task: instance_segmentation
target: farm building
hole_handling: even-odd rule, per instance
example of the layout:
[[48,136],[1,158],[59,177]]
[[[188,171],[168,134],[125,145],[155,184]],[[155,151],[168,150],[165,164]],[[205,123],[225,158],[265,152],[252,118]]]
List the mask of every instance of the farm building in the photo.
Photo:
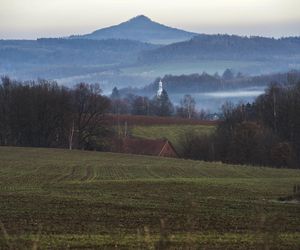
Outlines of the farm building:
[[115,152],[130,154],[149,155],[165,157],[171,157],[178,158],[179,156],[175,149],[171,143],[171,142],[165,139],[155,139],[157,140],[149,139],[145,139],[125,137],[125,138],[114,140],[112,151]]

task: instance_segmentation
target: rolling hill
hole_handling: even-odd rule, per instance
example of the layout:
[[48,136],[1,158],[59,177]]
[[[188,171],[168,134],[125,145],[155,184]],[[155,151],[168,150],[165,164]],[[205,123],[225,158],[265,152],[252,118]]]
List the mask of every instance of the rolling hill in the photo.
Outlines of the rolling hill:
[[29,80],[39,78],[54,79],[63,84],[70,85],[83,81],[88,82],[101,82],[105,92],[109,92],[114,86],[121,87],[139,87],[148,84],[158,77],[169,74],[175,75],[201,73],[205,71],[209,73],[222,72],[227,68],[231,68],[242,73],[254,75],[287,71],[294,69],[300,69],[300,37],[291,37],[278,39],[259,37],[246,37],[226,35],[212,35],[198,34],[169,27],[153,21],[145,16],[138,16],[120,24],[99,30],[85,35],[72,36],[68,38],[45,38],[34,40],[0,40],[0,75],[6,75],[23,80]]
[[153,21],[149,18],[143,15],[140,15],[120,24],[113,26],[97,30],[89,34],[84,35],[72,36],[69,38],[91,39],[98,40],[115,38],[113,39],[124,39],[137,40],[143,42],[147,42],[157,44],[168,44],[181,41],[187,40],[198,34],[174,28],[169,27]]
[[45,78],[55,78],[92,73],[115,69],[123,65],[129,65],[135,63],[138,55],[141,51],[157,48],[158,46],[147,43],[143,43],[138,41],[119,39],[96,40],[82,39],[67,39],[45,38],[34,40],[0,40],[0,73],[9,74],[18,78],[36,78],[40,77]]
[[293,192],[293,184],[300,184],[300,170],[276,169],[202,162],[198,161],[127,155],[76,150],[0,147],[0,249],[7,249],[164,249],[249,249],[300,249],[300,204],[280,202],[277,198],[287,196]]
[[202,34],[189,40],[168,45],[149,51],[143,53],[139,58],[139,62],[142,63],[181,62],[185,61],[185,62],[201,60],[245,60],[268,61],[277,60],[278,62],[287,60],[291,63],[300,62],[300,37],[294,37],[277,39],[262,37],[245,37],[233,35],[206,35]]

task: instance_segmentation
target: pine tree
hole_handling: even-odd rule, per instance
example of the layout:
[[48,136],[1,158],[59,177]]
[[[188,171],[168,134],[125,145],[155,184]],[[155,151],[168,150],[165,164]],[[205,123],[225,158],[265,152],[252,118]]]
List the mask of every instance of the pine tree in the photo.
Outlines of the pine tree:
[[112,100],[116,100],[120,99],[120,95],[119,91],[117,87],[114,87],[112,91],[111,98]]
[[169,98],[167,93],[166,90],[163,90],[161,95],[159,96],[154,97],[152,103],[154,114],[160,116],[170,116],[173,114],[174,110],[173,104],[172,103]]

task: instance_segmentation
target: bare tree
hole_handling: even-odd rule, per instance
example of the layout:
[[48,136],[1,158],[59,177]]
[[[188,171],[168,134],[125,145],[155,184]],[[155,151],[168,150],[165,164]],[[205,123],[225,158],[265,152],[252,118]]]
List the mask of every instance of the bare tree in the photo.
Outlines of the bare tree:
[[103,126],[105,121],[104,119],[104,115],[110,106],[110,102],[108,98],[101,95],[101,90],[99,84],[91,84],[81,83],[76,85],[74,92],[74,97],[73,104],[75,119],[75,129],[77,133],[77,142],[79,147],[84,148],[89,139],[94,136],[102,132],[100,127]]
[[191,95],[187,94],[186,94],[181,101],[181,106],[179,110],[182,112],[182,116],[187,118],[190,119],[196,115],[196,107],[195,109],[196,104],[195,100]]

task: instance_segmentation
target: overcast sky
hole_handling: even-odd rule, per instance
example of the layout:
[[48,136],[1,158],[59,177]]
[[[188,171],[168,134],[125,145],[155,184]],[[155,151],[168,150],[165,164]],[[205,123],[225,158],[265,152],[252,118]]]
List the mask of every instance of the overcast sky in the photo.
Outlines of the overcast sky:
[[56,37],[65,36],[73,34],[80,34],[89,33],[94,30],[123,22],[135,16],[143,14],[158,22],[171,26],[200,33],[223,33],[247,35],[260,35],[277,37],[295,35],[300,36],[300,0],[0,0],[0,39],[17,38],[34,39],[40,37]]

